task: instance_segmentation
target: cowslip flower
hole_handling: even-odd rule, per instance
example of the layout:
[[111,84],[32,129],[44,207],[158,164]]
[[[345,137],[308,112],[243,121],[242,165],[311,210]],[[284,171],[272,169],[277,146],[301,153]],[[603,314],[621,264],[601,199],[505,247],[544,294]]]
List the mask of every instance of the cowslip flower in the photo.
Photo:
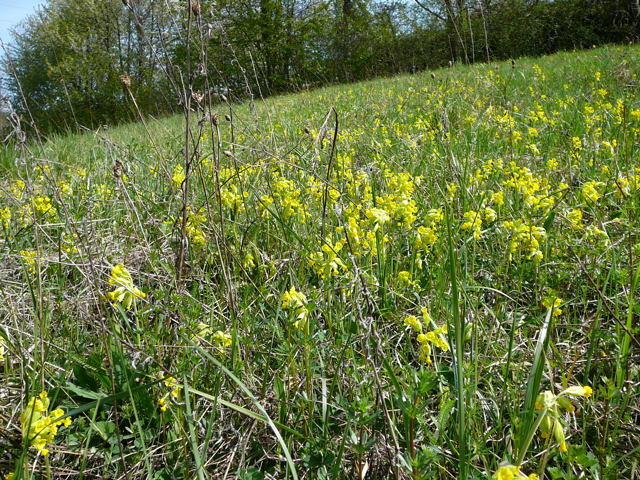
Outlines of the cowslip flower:
[[309,311],[307,307],[306,308],[307,299],[304,293],[296,291],[295,286],[291,286],[291,288],[282,295],[282,307],[283,309],[292,311],[296,318],[293,326],[299,329],[303,329],[306,324]]
[[0,339],[0,363],[1,365],[4,361],[5,356],[4,358],[5,352],[6,352],[4,339],[1,336]]
[[[449,351],[450,348],[445,336],[448,332],[447,325],[445,324],[442,326],[434,329],[425,333],[419,333],[416,338],[417,341],[420,345],[420,352],[419,359],[428,364],[432,364],[431,357],[432,345],[445,352]],[[422,308],[423,315],[423,319],[428,326],[432,322],[431,319],[426,308]]]
[[219,354],[224,354],[226,349],[232,345],[232,337],[229,333],[219,330],[217,330],[213,335],[213,342]]
[[447,326],[446,324],[441,327],[435,329],[424,334],[420,333],[417,337],[417,341],[422,344],[429,342],[440,349],[445,352],[449,350],[449,345],[444,336],[447,332]]
[[588,225],[585,230],[585,238],[590,245],[595,246],[599,246],[603,247],[609,245],[609,237],[606,231],[600,229],[594,225]]
[[166,412],[167,408],[168,408],[167,404],[170,399],[176,402],[180,401],[182,393],[182,386],[178,384],[176,378],[171,376],[165,378],[164,374],[160,373],[159,375],[165,387],[169,389],[163,396],[158,399],[158,403],[162,412]]
[[547,308],[547,309],[552,308],[553,310],[552,315],[555,317],[559,316],[564,312],[560,307],[564,303],[563,299],[556,297],[550,297],[546,298],[542,301],[543,306]]
[[579,209],[572,209],[566,212],[566,217],[569,221],[573,229],[578,230],[584,228],[583,219],[583,215],[582,210],[578,208]]
[[591,397],[593,392],[591,387],[587,386],[572,386],[562,391],[557,395],[552,392],[547,390],[539,394],[534,405],[535,409],[541,411],[540,430],[542,438],[548,438],[553,435],[560,452],[567,452],[567,447],[564,429],[560,419],[561,409],[572,413],[575,409],[569,397],[583,397],[587,398]]
[[8,228],[10,223],[11,217],[11,211],[9,207],[4,207],[6,208],[0,208],[0,224],[6,229]]
[[177,188],[180,188],[186,177],[184,170],[184,169],[181,164],[177,164],[174,169],[172,175],[172,181],[173,185]]
[[27,271],[31,274],[36,274],[36,268],[38,260],[38,253],[34,250],[22,250],[19,252],[23,261],[27,267]]
[[408,286],[412,286],[414,283],[412,280],[412,276],[410,272],[408,271],[399,271],[397,275],[397,280],[400,285]]
[[109,278],[109,284],[118,286],[114,291],[108,293],[109,299],[113,302],[120,302],[126,309],[130,309],[136,298],[145,298],[146,294],[136,287],[133,283],[130,272],[125,268],[123,264],[119,264],[112,268],[111,274]]
[[597,189],[605,185],[604,183],[596,181],[589,181],[584,184],[582,190],[582,194],[585,199],[594,204],[600,197],[602,193]]
[[413,315],[407,317],[404,321],[404,325],[407,326],[411,327],[414,332],[421,333],[423,328],[423,326],[421,322]]
[[463,216],[465,220],[460,227],[463,230],[473,230],[473,237],[477,240],[481,238],[482,234],[482,218],[479,212],[471,210],[464,213]]
[[494,480],[515,480],[520,479],[537,480],[538,476],[534,473],[527,475],[521,471],[521,467],[509,464],[505,464],[500,466],[493,476]]
[[199,322],[196,327],[195,327],[191,336],[191,341],[200,341],[209,337],[212,333],[211,327],[203,322]]
[[334,244],[327,238],[321,248],[321,251],[314,252],[309,255],[308,260],[309,265],[313,268],[320,278],[324,279],[339,275],[347,270],[346,264],[342,261],[338,255],[344,245],[344,241],[340,240]]
[[67,427],[71,424],[72,420],[68,417],[61,419],[65,414],[63,410],[59,408],[48,414],[49,402],[47,393],[43,391],[36,397],[31,397],[26,407],[20,417],[21,428],[24,440],[31,446],[38,450],[38,452],[44,456],[48,455],[49,451],[47,445],[52,443],[58,431],[58,426],[63,426]]
[[375,229],[391,220],[389,213],[385,210],[380,208],[371,207],[365,211],[367,218],[375,224]]

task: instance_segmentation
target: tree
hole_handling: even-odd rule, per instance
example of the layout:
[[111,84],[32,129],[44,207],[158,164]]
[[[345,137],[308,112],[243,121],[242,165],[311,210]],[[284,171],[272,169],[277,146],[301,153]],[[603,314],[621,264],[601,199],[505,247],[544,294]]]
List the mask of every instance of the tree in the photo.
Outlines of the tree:
[[[28,109],[41,130],[65,128],[70,129],[77,125],[92,126],[106,122],[112,123],[131,119],[133,114],[128,95],[120,80],[121,75],[127,75],[131,80],[131,90],[141,108],[151,113],[166,111],[168,101],[163,99],[167,88],[160,75],[156,57],[153,53],[153,39],[144,38],[158,30],[158,18],[153,0],[135,2],[140,11],[135,16],[123,6],[119,0],[52,0],[26,21],[22,32],[15,35],[15,42],[9,51],[9,58],[5,63],[5,69],[9,75],[9,89],[17,103],[18,111],[24,112]],[[145,25],[138,20],[144,19]]]

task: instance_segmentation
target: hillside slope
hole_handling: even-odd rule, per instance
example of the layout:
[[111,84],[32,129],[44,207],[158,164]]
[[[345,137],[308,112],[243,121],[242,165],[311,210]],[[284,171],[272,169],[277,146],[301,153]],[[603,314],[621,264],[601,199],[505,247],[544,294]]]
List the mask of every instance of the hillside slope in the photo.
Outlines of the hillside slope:
[[[185,161],[185,126],[181,116],[52,139],[18,153],[3,151],[0,187],[0,358],[4,390],[0,397],[1,471],[48,478],[226,478],[489,478],[504,461],[545,478],[630,478],[638,460],[640,404],[638,350],[640,155],[640,47],[633,45],[452,69],[328,88],[241,105],[217,106],[216,117],[193,115]],[[496,479],[519,478],[512,467],[501,467]]]

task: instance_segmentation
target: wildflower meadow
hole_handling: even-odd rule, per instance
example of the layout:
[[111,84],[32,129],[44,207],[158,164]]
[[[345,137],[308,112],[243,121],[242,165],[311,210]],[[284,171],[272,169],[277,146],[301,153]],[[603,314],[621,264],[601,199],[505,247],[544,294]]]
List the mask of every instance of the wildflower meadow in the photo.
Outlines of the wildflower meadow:
[[193,479],[638,479],[640,455],[640,47],[628,45],[445,69],[319,89],[240,104],[220,103],[212,110],[196,108],[189,114],[32,141],[20,151],[0,151],[0,470],[4,479],[102,478]]

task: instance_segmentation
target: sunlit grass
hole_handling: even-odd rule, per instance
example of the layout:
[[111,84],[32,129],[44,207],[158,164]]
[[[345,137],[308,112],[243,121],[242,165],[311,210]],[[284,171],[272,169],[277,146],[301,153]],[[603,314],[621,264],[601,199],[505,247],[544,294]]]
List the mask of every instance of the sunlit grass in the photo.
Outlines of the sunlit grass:
[[[186,221],[182,218],[184,126],[180,117],[146,121],[149,130],[138,124],[55,138],[22,152],[2,152],[0,192],[2,322],[0,352],[3,363],[2,434],[8,444],[0,465],[17,476],[84,476],[158,478],[489,478],[503,461],[545,478],[627,478],[638,455],[638,324],[640,161],[640,49],[631,45],[447,70],[322,89],[243,105],[219,105],[214,122],[210,112],[195,113],[189,150],[197,152],[190,172]],[[74,421],[47,441],[48,456],[42,456],[43,437],[23,437],[19,418],[30,399],[43,392]],[[176,260],[183,230],[187,255],[182,268]],[[499,478],[514,478],[515,467],[503,466]]]

